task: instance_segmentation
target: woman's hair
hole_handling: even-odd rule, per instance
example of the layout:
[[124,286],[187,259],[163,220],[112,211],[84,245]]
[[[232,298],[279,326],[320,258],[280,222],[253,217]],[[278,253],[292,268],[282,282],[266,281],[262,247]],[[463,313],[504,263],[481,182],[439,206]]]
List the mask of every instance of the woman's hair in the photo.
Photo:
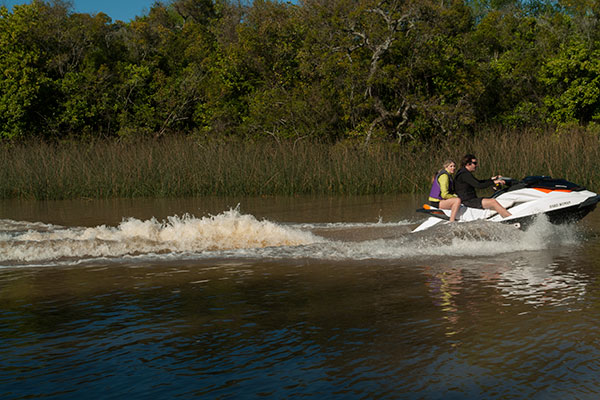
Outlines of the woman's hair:
[[448,166],[452,164],[456,164],[452,159],[448,159],[443,162],[443,169],[440,170],[433,175],[431,179],[431,183],[433,183],[435,179],[436,176],[448,167]]
[[461,163],[461,167],[463,167],[470,163],[472,159],[476,159],[477,158],[475,155],[471,154],[467,154],[462,158]]
[[446,168],[450,165],[452,164],[456,164],[452,159],[448,159],[444,161],[443,166],[445,168]]

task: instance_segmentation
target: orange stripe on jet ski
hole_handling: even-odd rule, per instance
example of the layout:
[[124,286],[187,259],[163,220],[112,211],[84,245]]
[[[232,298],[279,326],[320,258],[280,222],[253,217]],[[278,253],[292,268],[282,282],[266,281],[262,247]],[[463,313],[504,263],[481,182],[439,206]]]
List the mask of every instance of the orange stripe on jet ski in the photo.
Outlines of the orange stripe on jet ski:
[[545,193],[556,192],[572,192],[572,190],[564,189],[554,189],[538,188],[534,188],[534,189]]
[[[428,210],[434,210],[431,206],[427,204],[423,204],[423,209]],[[431,212],[432,214],[445,215],[443,212],[444,211],[437,211],[437,208],[436,210]]]

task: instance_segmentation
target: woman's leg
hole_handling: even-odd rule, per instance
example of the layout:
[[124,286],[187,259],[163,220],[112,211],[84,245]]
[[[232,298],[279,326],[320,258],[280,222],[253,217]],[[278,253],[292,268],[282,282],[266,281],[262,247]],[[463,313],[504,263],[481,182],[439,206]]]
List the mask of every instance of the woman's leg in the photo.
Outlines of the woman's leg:
[[505,218],[512,215],[512,214],[505,209],[496,199],[487,198],[483,198],[482,201],[482,205],[484,209],[493,209],[499,213],[503,218]]
[[453,222],[456,220],[456,215],[460,207],[461,203],[461,202],[460,198],[456,197],[456,198],[441,200],[440,203],[440,208],[443,209],[450,209],[451,211],[450,220],[448,221]]

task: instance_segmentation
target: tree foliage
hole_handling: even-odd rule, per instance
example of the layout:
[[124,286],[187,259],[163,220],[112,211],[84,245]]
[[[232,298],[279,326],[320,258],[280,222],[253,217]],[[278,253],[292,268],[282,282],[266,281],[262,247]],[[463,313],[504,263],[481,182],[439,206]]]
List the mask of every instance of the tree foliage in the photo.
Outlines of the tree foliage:
[[592,0],[303,0],[295,4],[269,0],[238,2],[231,0],[176,0],[154,3],[148,13],[129,22],[113,21],[103,13],[92,15],[73,12],[69,2],[35,0],[28,4],[0,9],[0,139],[159,136],[175,133],[216,137],[230,136],[333,140],[356,137],[365,142],[382,139],[404,143],[467,135],[483,125],[533,126],[568,123],[587,124],[600,120],[600,7]]

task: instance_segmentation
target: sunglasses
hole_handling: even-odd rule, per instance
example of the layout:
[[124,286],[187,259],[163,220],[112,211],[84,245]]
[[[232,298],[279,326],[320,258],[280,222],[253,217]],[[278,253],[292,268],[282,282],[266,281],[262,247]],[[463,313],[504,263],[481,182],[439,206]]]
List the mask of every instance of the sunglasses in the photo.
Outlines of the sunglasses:
[[471,161],[470,164],[476,165],[479,163],[476,161]]

